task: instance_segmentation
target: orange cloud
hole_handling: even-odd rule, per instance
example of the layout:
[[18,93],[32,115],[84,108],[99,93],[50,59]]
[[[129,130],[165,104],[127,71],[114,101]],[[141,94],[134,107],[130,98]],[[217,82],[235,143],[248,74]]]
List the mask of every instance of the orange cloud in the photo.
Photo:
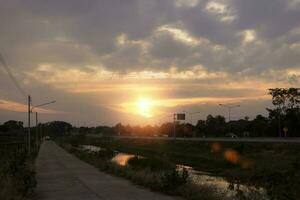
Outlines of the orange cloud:
[[[7,110],[17,112],[28,112],[28,106],[25,104],[20,103],[6,100],[0,99],[0,109],[5,110]],[[62,113],[61,111],[57,111],[49,109],[37,108],[34,110],[40,113],[51,114]]]

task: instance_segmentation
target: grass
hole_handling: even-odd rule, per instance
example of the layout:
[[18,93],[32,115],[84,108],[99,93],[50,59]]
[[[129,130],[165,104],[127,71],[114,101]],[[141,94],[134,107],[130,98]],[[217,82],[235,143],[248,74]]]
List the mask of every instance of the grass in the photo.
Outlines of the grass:
[[[210,148],[209,152],[203,152],[198,155],[194,152],[193,156],[189,156],[182,152],[174,151],[175,147],[179,149],[177,141],[174,144],[170,143],[164,144],[160,141],[156,142],[149,142],[149,140],[142,141],[132,140],[98,140],[86,138],[81,136],[75,137],[71,137],[59,138],[57,141],[62,147],[82,160],[91,164],[98,168],[100,170],[128,179],[134,183],[151,189],[171,195],[177,195],[189,200],[204,199],[210,200],[229,199],[226,195],[226,191],[222,191],[215,186],[211,185],[200,185],[189,181],[187,171],[176,171],[176,164],[185,164],[190,162],[198,163],[193,160],[188,159],[202,158],[206,161],[211,160],[204,155],[217,154],[217,152],[211,152],[211,145],[206,145]],[[125,166],[121,166],[111,161],[111,160],[115,154],[115,150],[122,152],[133,153],[138,156],[131,158]],[[255,191],[250,193],[251,197],[246,195],[236,187],[232,190],[236,192],[236,200],[242,199],[261,200],[261,197],[255,197]],[[94,145],[102,147],[101,151],[92,153],[80,148],[80,145]],[[226,169],[239,169],[236,165],[228,161],[223,163]],[[190,147],[191,144],[187,144],[187,146],[183,147],[186,151],[196,147]],[[213,158],[214,163],[220,163],[224,161]],[[212,163],[206,163],[200,166],[208,166]],[[233,179],[237,182],[241,183],[239,179]],[[172,149],[172,152],[168,151],[168,148]],[[179,162],[182,158],[185,162]]]
[[37,153],[38,152],[34,152],[30,158],[27,152],[25,146],[21,144],[15,145],[5,145],[1,144],[0,147],[0,163],[1,161],[0,170],[0,199],[13,200],[21,200],[29,198],[33,191],[36,185],[34,166],[33,160]]
[[82,160],[96,166],[100,170],[128,179],[134,183],[151,189],[152,190],[162,192],[171,195],[175,195],[184,197],[189,200],[195,200],[200,198],[204,200],[221,200],[225,199],[220,193],[216,192],[216,188],[204,186],[197,186],[187,181],[188,174],[187,171],[179,172],[175,170],[176,165],[175,164],[160,158],[143,158],[138,156],[131,158],[126,166],[122,166],[110,161],[113,156],[112,152],[109,147],[97,153],[92,153],[79,149],[77,143],[75,146],[68,142],[75,140],[73,139],[69,140],[61,140],[58,142],[62,147]]
[[137,170],[147,169],[151,171],[166,171],[173,170],[176,166],[172,163],[169,162],[162,159],[152,158],[147,158],[136,156],[128,160],[128,163],[127,163],[132,169]]
[[149,158],[159,158],[164,159],[171,163],[187,165],[191,166],[197,170],[209,172],[216,176],[220,176],[225,178],[232,183],[240,183],[257,187],[264,187],[267,191],[269,196],[273,199],[285,200],[292,199],[297,199],[300,195],[300,146],[297,144],[271,143],[246,143],[224,142],[215,143],[211,142],[187,141],[178,141],[142,139],[118,139],[116,140],[107,138],[105,139],[91,139],[87,138],[81,141],[83,143],[99,146],[113,150],[117,150],[122,152],[135,154]]

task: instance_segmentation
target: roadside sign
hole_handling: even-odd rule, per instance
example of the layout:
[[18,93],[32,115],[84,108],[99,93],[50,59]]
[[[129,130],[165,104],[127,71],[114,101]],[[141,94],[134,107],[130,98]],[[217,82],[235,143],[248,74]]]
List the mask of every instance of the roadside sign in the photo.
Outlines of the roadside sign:
[[185,120],[185,114],[183,113],[179,113],[177,114],[176,115],[176,119],[179,120]]

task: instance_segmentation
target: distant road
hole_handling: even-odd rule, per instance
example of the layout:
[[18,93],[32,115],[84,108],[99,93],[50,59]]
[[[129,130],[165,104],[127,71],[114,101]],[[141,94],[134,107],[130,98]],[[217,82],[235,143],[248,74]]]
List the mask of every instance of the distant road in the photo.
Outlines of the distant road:
[[[251,138],[226,138],[222,137],[208,138],[178,138],[177,136],[176,140],[185,141],[198,141],[217,142],[246,142],[265,143],[300,143],[300,138],[257,138],[259,137]],[[169,137],[156,137],[136,136],[115,136],[112,138],[119,139],[148,139],[167,140],[175,140],[175,138]],[[95,135],[88,135],[91,137],[101,137],[103,136]]]

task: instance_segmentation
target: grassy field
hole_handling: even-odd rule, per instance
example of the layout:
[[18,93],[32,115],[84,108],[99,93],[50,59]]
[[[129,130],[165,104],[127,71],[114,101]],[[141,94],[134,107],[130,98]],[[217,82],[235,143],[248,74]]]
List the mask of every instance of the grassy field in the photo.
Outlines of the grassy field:
[[108,138],[100,139],[89,139],[81,140],[81,143],[90,144],[103,147],[109,149],[144,156],[151,158],[162,158],[167,161],[178,164],[188,165],[198,170],[212,173],[214,175],[224,177],[231,182],[240,183],[266,188],[270,196],[274,199],[297,199],[300,195],[300,146],[296,144],[266,143],[237,143],[223,142],[217,143],[193,141],[175,141],[143,139],[112,139]]
[[162,192],[171,195],[181,196],[188,200],[196,200],[200,199],[205,200],[230,200],[221,193],[218,193],[216,187],[199,186],[187,181],[188,175],[187,171],[177,171],[174,163],[167,161],[161,158],[148,158],[135,156],[129,159],[127,165],[123,166],[111,161],[116,153],[110,149],[103,149],[98,152],[92,152],[83,149],[77,144],[82,144],[75,141],[71,138],[57,139],[57,143],[69,152],[73,154],[82,160],[91,164],[98,168],[99,170],[128,179],[134,183],[148,188],[152,190]]
[[0,199],[13,200],[21,200],[28,199],[36,185],[34,166],[34,159],[37,153],[36,149],[33,148],[32,156],[28,156],[25,143],[16,143],[14,139],[9,142],[5,141],[5,144],[1,140],[0,147],[0,164],[1,162],[0,169]]
[[0,200],[21,200],[30,199],[35,187],[37,183],[35,177],[35,169],[34,162],[39,150],[39,146],[36,146],[35,143],[34,138],[32,138],[31,145],[31,150],[30,154],[28,153],[27,138],[23,134],[15,135],[10,132],[8,134],[0,136]]

